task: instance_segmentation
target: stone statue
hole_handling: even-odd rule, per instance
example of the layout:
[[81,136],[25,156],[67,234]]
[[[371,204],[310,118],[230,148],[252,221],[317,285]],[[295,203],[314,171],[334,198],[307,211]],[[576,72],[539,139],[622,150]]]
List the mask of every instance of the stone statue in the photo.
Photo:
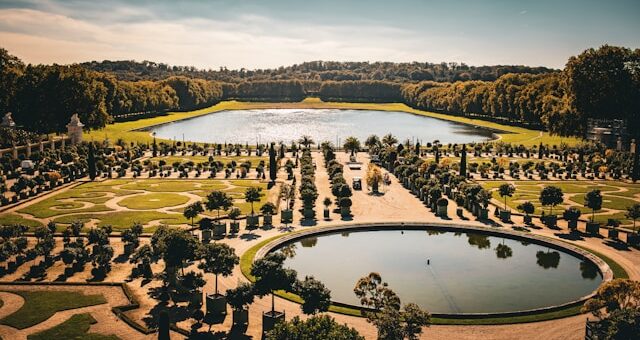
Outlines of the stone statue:
[[3,116],[2,121],[0,124],[0,126],[5,127],[15,127],[16,124],[15,123],[12,118],[12,113],[10,112],[8,112]]
[[84,124],[81,123],[78,114],[73,114],[68,125],[67,123],[67,134],[70,139],[72,144],[77,144],[82,142],[82,133]]

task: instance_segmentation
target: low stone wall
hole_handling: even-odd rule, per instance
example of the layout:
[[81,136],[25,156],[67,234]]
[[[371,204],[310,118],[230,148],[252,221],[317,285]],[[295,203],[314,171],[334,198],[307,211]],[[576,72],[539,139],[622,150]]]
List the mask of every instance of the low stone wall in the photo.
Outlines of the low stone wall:
[[[418,230],[430,229],[455,232],[473,232],[519,240],[524,240],[568,253],[581,259],[590,261],[597,266],[603,278],[603,284],[613,279],[613,272],[607,263],[592,253],[581,248],[562,241],[542,236],[510,230],[484,226],[479,224],[473,225],[460,225],[452,223],[397,222],[348,224],[315,228],[289,234],[280,237],[268,243],[256,253],[254,260],[262,257],[283,245],[306,237],[345,231],[386,230],[392,229],[403,230],[411,229]],[[457,313],[453,314],[437,313],[432,314],[433,317],[457,319],[490,318],[510,317],[537,314],[555,311],[579,305],[596,295],[596,290],[590,294],[563,304],[527,310],[493,313]],[[363,309],[365,308],[339,303],[333,303],[336,305],[350,307],[356,309]]]

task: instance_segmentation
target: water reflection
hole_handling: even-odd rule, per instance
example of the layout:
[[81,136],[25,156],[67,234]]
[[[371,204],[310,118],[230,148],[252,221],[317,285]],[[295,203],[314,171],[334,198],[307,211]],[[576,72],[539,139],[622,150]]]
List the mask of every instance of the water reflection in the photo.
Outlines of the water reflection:
[[302,247],[307,248],[311,248],[316,246],[318,241],[318,238],[316,237],[308,237],[310,238],[305,238],[300,241]]
[[491,247],[491,243],[487,235],[475,234],[468,233],[467,235],[468,241],[469,244],[476,247],[481,250],[484,249],[489,248]]
[[344,237],[349,237],[350,233],[351,232],[341,232],[341,236]]
[[496,247],[495,252],[496,250],[496,256],[501,259],[505,259],[513,256],[513,252],[511,248],[508,246],[504,244],[500,244]]
[[558,251],[549,252],[539,251],[536,253],[537,261],[538,265],[545,269],[553,268],[557,268],[559,264],[560,259],[560,255]]
[[580,270],[583,278],[592,280],[598,277],[599,276],[599,272],[598,268],[595,264],[590,261],[586,260],[585,260],[580,263]]
[[279,250],[286,258],[294,258],[296,255],[296,251],[297,247],[295,243],[290,243],[281,247]]

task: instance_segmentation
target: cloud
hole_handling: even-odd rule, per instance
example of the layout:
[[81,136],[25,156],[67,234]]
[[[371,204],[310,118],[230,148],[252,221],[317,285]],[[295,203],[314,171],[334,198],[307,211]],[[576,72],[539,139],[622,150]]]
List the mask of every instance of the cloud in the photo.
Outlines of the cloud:
[[524,15],[527,14],[528,11],[527,10],[523,10],[519,12],[520,15]]

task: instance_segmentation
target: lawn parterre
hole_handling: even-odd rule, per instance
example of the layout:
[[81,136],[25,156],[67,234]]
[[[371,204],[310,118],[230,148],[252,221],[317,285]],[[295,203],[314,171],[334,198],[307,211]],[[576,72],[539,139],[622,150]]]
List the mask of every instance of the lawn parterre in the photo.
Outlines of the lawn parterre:
[[16,312],[7,316],[0,321],[0,323],[19,329],[24,329],[45,321],[57,312],[72,309],[107,303],[105,299],[102,295],[85,295],[69,291],[9,291],[12,293],[20,295],[25,301],[23,306]]
[[[632,221],[625,217],[626,208],[638,202],[640,194],[640,184],[633,184],[615,181],[499,181],[481,181],[480,184],[486,189],[493,191],[493,196],[498,206],[503,207],[504,199],[499,196],[497,190],[500,185],[506,183],[513,184],[517,189],[512,197],[507,197],[507,206],[516,211],[518,205],[529,200],[536,208],[534,214],[541,214],[543,210],[539,200],[540,191],[546,186],[555,186],[561,188],[564,194],[564,204],[554,207],[554,213],[561,215],[565,208],[575,207],[581,210],[584,219],[591,215],[591,209],[584,206],[584,197],[586,193],[594,189],[602,190],[603,202],[602,209],[596,212],[596,221],[605,222],[609,219],[619,219],[623,225],[631,225]],[[544,211],[548,213],[548,206]]]
[[[86,182],[51,197],[19,209],[19,213],[33,216],[33,221],[14,213],[0,214],[0,220],[9,225],[20,224],[34,227],[46,224],[47,219],[62,224],[69,224],[76,220],[84,222],[96,220],[98,226],[111,225],[116,231],[130,227],[135,221],[147,226],[147,231],[160,224],[183,225],[190,223],[182,214],[184,207],[200,198],[204,200],[209,193],[214,190],[225,191],[233,197],[235,206],[241,209],[243,215],[249,213],[251,208],[249,203],[244,202],[243,196],[246,189],[253,186],[262,188],[263,193],[260,201],[253,206],[257,209],[267,201],[267,183],[258,180],[188,179],[112,179],[101,182]],[[204,215],[215,216],[210,212],[205,212]]]
[[64,322],[50,329],[36,333],[27,337],[28,340],[40,340],[63,339],[103,340],[116,340],[120,338],[113,335],[105,335],[93,333],[89,333],[89,327],[97,322],[90,314],[85,313],[83,314],[76,314]]

